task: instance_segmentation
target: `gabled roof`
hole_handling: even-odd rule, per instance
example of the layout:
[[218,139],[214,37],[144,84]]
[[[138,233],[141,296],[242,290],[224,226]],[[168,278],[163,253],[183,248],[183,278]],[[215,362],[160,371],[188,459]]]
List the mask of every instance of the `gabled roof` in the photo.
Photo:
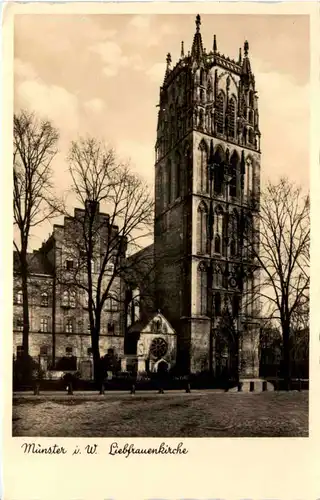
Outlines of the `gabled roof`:
[[128,333],[150,333],[169,334],[175,334],[175,331],[167,319],[159,312],[154,312],[148,314],[144,319],[136,322],[129,328]]

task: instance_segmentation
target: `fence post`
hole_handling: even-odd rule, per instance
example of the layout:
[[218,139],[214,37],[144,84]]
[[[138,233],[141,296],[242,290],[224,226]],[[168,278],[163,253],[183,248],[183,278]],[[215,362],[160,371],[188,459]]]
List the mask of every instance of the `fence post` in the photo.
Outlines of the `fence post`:
[[69,395],[73,395],[73,388],[71,380],[68,385],[68,390],[67,394]]
[[187,383],[186,389],[186,393],[191,393],[190,383]]
[[102,395],[106,394],[105,393],[105,387],[103,382],[101,385],[99,394]]
[[136,390],[135,386],[133,383],[131,389],[130,394],[135,394]]

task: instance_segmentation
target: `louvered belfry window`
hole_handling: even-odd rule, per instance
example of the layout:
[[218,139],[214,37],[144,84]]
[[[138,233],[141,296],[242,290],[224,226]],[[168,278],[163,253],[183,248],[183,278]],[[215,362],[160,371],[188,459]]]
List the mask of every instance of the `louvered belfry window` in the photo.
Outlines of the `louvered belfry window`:
[[224,96],[222,92],[220,92],[217,99],[216,108],[216,116],[217,132],[221,134],[225,133],[224,132]]

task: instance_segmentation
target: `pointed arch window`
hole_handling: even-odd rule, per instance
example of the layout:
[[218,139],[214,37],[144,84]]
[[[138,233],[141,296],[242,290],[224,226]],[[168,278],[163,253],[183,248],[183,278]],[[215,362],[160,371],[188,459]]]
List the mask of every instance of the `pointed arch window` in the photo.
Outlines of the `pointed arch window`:
[[213,281],[213,283],[214,287],[219,288],[223,287],[222,286],[222,272],[219,266],[217,265],[214,270]]
[[239,313],[240,307],[240,303],[239,296],[235,294],[232,298],[232,313],[233,317],[237,317]]
[[199,268],[199,286],[200,290],[199,297],[199,311],[201,315],[207,315],[208,298],[207,281],[207,269],[205,265],[206,264],[200,263]]
[[214,249],[215,253],[221,254],[221,245],[222,241],[221,240],[223,232],[224,220],[224,213],[221,207],[219,206],[218,206],[215,211],[214,228],[214,235],[215,233],[214,242]]
[[220,194],[222,193],[224,178],[224,160],[223,151],[219,148],[215,151],[214,158],[214,189],[215,193]]
[[197,226],[198,230],[197,241],[197,246],[198,246],[197,250],[199,254],[203,254],[207,253],[208,249],[208,213],[206,205],[203,203],[201,203],[198,208],[197,214],[198,216]]
[[248,158],[246,162],[245,177],[244,190],[244,194],[249,197],[252,195],[253,189],[253,166],[251,158]]
[[252,145],[254,145],[254,133],[252,129],[250,127],[249,131],[248,136],[249,143]]
[[202,129],[204,128],[204,113],[202,109],[201,109],[199,113],[199,128]]
[[208,192],[208,155],[206,142],[202,141],[199,147],[200,151],[200,191],[203,192]]
[[236,197],[237,195],[237,184],[238,170],[239,160],[238,153],[234,152],[231,157],[230,163],[231,167],[231,177],[229,187],[229,193],[231,197]]
[[230,254],[231,256],[235,256],[236,254],[236,244],[235,239],[232,238],[230,244]]
[[216,107],[216,129],[219,134],[223,134],[224,132],[225,111],[224,109],[225,107],[225,99],[224,94],[221,90],[217,98]]
[[219,317],[220,315],[221,317],[221,297],[220,293],[216,293],[214,299],[214,304],[215,316]]
[[235,97],[232,96],[229,102],[229,108],[228,112],[229,118],[229,127],[228,134],[229,132],[229,137],[233,139],[235,138],[236,126],[236,101]]
[[215,235],[214,244],[214,249],[215,253],[221,254],[221,238],[219,234],[217,234]]

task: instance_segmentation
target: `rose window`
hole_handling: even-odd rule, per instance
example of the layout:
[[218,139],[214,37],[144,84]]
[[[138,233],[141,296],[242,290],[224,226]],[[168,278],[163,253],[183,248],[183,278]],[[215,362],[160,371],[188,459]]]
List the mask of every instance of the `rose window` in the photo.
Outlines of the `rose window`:
[[167,343],[164,339],[159,337],[160,338],[155,338],[152,342],[150,349],[151,354],[157,359],[159,359],[163,357],[167,352],[168,351],[168,347]]

